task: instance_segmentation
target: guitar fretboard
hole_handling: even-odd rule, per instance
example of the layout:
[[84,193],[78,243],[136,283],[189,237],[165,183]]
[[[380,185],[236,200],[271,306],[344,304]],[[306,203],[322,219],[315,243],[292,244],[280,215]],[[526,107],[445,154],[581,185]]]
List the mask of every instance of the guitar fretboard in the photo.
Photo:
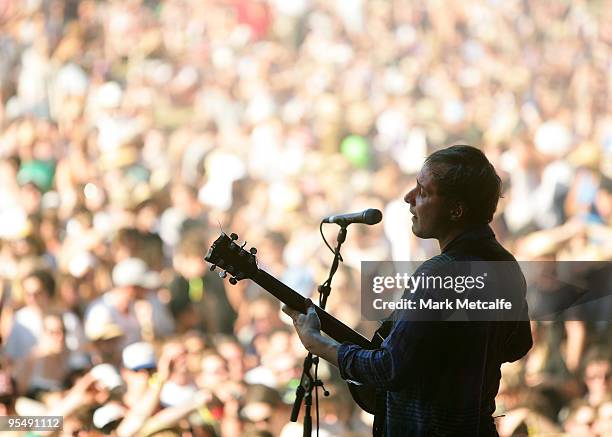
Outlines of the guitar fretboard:
[[[326,334],[335,340],[341,343],[347,342],[355,344],[367,349],[374,349],[375,347],[372,342],[343,323],[322,309],[315,305],[316,310],[321,322],[321,330]],[[252,280],[281,301],[290,307],[305,313],[306,303],[305,298],[297,292],[261,269],[258,269],[257,274],[252,277]]]

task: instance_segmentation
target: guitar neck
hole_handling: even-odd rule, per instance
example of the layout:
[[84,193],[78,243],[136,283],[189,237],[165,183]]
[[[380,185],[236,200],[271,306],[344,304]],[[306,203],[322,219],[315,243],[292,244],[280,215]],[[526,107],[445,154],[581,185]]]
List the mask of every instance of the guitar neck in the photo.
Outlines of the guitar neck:
[[[303,313],[306,311],[306,299],[294,290],[259,268],[257,272],[251,279],[256,283],[287,305]],[[341,343],[347,342],[355,344],[367,349],[373,349],[374,345],[367,339],[319,307],[315,305],[316,311],[321,322],[321,330],[335,340]]]

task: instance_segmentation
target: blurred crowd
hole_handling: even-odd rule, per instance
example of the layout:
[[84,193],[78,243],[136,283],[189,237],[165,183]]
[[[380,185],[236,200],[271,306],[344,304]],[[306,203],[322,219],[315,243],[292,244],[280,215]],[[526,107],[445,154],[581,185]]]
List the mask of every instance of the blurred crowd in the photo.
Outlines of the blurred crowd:
[[[231,285],[209,270],[202,257],[222,229],[258,248],[258,265],[302,294],[316,299],[316,285],[326,277],[332,257],[318,234],[318,221],[329,214],[377,207],[384,212],[383,225],[351,227],[327,310],[368,336],[376,326],[360,319],[359,267],[362,260],[423,260],[437,253],[437,244],[411,235],[409,210],[402,200],[428,152],[457,142],[481,147],[503,178],[504,193],[492,225],[498,237],[520,260],[610,260],[612,256],[612,8],[608,0],[465,0],[460,2],[380,0],[327,1],[323,0],[0,0],[0,415],[63,415],[63,435],[234,436],[302,435],[301,425],[288,422],[305,352],[273,297],[247,280]],[[612,434],[611,334],[607,321],[533,322],[535,346],[523,361],[503,366],[496,423],[502,436],[548,433],[598,437]],[[336,371],[322,363],[318,371],[331,395],[319,395],[321,436],[369,435],[372,417],[358,410]],[[329,225],[324,234],[333,242],[336,230]]]

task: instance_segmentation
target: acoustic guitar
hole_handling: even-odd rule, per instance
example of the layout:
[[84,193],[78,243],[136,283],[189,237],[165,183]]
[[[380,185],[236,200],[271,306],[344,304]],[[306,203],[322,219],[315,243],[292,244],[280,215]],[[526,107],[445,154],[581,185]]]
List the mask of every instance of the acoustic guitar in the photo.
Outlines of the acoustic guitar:
[[[251,247],[248,251],[244,249],[245,243],[241,246],[237,244],[238,236],[233,233],[229,236],[222,232],[211,246],[205,258],[208,263],[212,264],[211,269],[221,268],[220,276],[224,278],[229,276],[229,282],[234,286],[239,280],[250,279],[290,307],[303,313],[306,311],[306,299],[297,292],[258,267],[256,256],[257,250]],[[321,323],[321,330],[330,337],[340,343],[351,343],[370,350],[378,348],[382,341],[382,337],[379,333],[375,334],[374,339],[369,340],[340,321],[319,307],[314,305]],[[358,405],[368,413],[374,414],[376,401],[375,388],[362,385],[351,381],[347,381],[351,394]]]

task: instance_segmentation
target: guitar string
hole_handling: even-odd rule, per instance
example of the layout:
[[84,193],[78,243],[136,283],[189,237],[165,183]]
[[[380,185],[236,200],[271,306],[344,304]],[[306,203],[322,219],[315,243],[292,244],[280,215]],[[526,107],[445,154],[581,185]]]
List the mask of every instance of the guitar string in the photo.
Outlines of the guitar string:
[[217,222],[220,230],[224,235],[225,233],[221,223],[219,219],[217,219]]

